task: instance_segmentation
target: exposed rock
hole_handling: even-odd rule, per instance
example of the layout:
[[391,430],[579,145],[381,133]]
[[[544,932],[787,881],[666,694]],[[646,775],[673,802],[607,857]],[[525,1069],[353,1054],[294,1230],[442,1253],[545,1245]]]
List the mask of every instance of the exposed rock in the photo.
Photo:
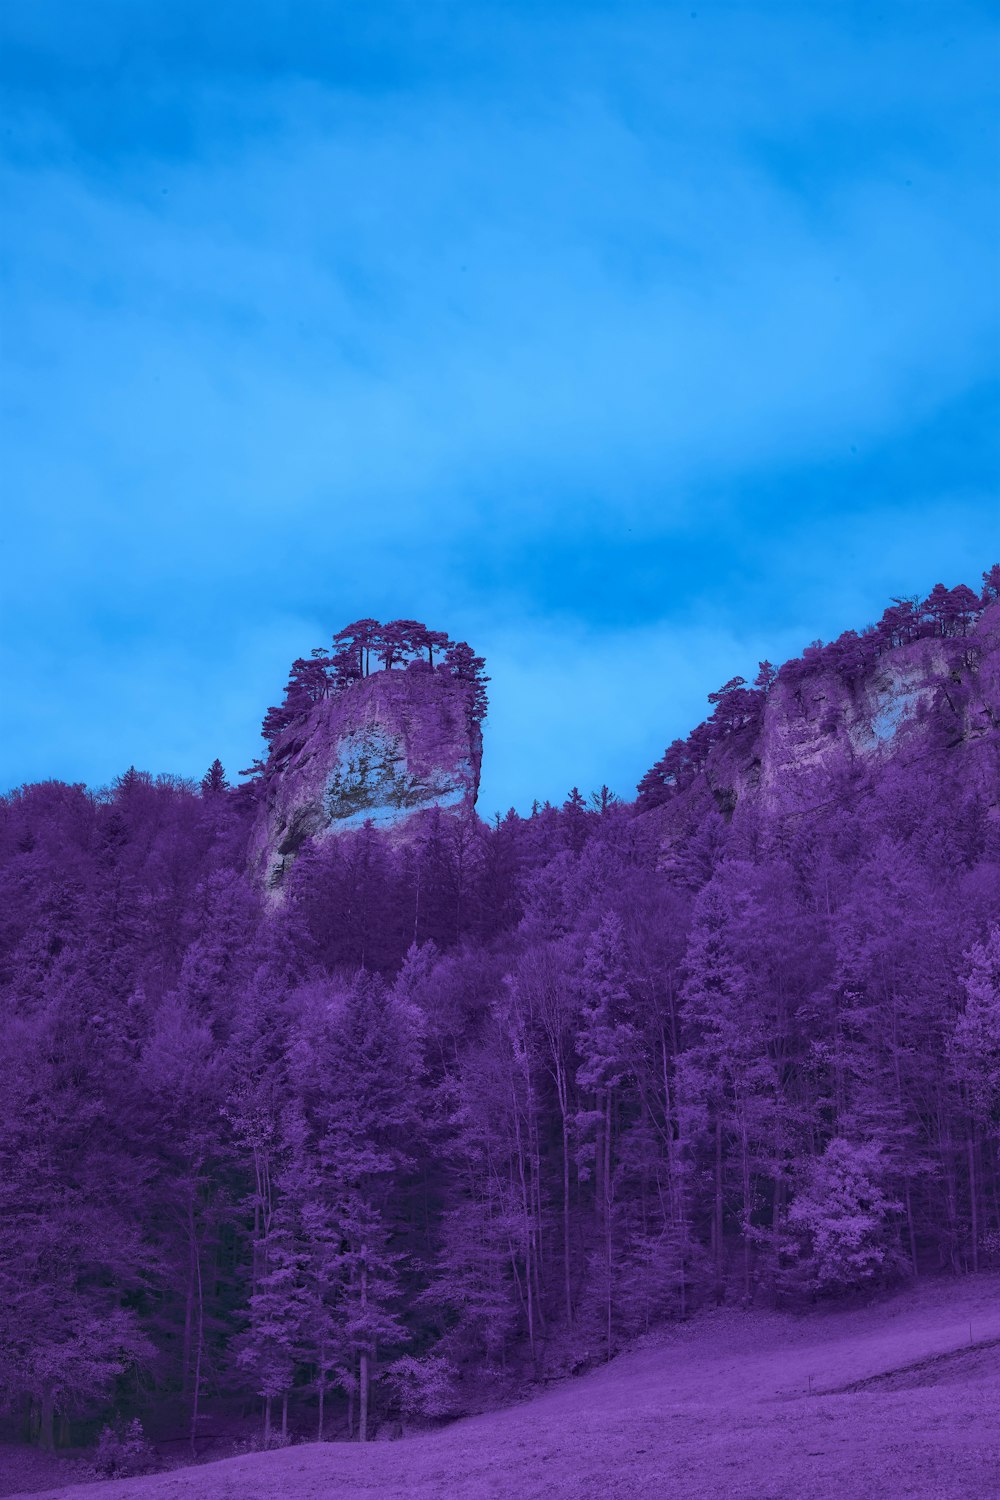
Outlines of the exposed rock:
[[470,718],[468,685],[446,672],[416,668],[376,672],[329,698],[319,701],[276,740],[265,772],[262,805],[250,844],[251,862],[268,888],[277,889],[306,840],[335,836],[370,823],[403,836],[419,814],[438,807],[458,816],[472,816],[478,791],[482,749],[480,727]]
[[645,817],[661,844],[661,868],[668,868],[712,807],[728,822],[772,831],[786,819],[807,816],[847,791],[875,781],[890,760],[921,760],[936,766],[941,777],[960,774],[981,784],[992,815],[1000,818],[1000,606],[985,609],[969,636],[923,638],[885,653],[867,675],[852,682],[831,669],[812,671],[790,682],[778,679],[767,697],[762,722],[722,738],[710,749],[704,769],[691,783]]

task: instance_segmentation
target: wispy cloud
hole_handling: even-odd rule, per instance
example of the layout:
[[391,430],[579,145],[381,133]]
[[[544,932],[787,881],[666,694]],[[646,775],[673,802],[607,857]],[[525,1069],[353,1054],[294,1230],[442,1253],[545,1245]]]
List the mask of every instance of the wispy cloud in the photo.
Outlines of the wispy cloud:
[[[549,622],[564,679],[579,703],[619,691],[587,642],[609,628],[665,652],[714,661],[706,618],[731,639],[748,593],[731,582],[748,570],[760,595],[763,633],[799,630],[800,612],[772,606],[803,571],[854,604],[875,600],[886,570],[857,537],[905,535],[913,567],[980,546],[899,527],[908,502],[935,528],[950,497],[974,537],[995,522],[995,455],[986,449],[957,497],[938,442],[918,496],[852,492],[853,473],[973,409],[996,353],[997,303],[990,249],[998,202],[984,187],[989,79],[986,10],[959,6],[887,7],[883,21],[781,6],[561,7],[450,8],[305,6],[280,30],[268,8],[119,7],[14,6],[7,20],[16,107],[2,185],[18,231],[6,240],[6,467],[14,503],[8,541],[22,560],[6,594],[9,690],[37,732],[7,739],[4,780],[42,774],[54,754],[50,665],[72,631],[79,648],[61,657],[63,730],[112,774],[149,706],[126,671],[91,724],[83,685],[125,649],[141,677],[163,656],[166,711],[186,715],[236,675],[256,694],[275,654],[314,643],[287,639],[289,620],[325,631],[356,610],[433,614],[495,646],[497,799],[525,801],[539,759],[525,744],[537,690],[505,643],[517,615]],[[187,771],[242,732],[250,708],[238,693],[223,727],[206,721],[175,747]],[[628,687],[636,741],[646,709]],[[544,756],[564,754],[554,725]]]

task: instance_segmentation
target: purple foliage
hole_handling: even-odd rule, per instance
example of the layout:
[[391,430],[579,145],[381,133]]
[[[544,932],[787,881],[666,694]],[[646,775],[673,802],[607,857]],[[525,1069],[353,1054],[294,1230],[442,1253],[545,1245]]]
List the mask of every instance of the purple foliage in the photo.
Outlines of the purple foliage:
[[261,1400],[268,1444],[293,1427],[366,1436],[385,1418],[434,1419],[523,1375],[603,1357],[656,1321],[712,1300],[827,1296],[930,1268],[978,1269],[1000,1233],[1000,820],[1000,572],[990,570],[982,593],[937,587],[925,601],[895,600],[877,625],[712,693],[713,716],[666,752],[626,805],[605,788],[484,824],[471,807],[423,809],[398,839],[363,821],[332,838],[305,837],[276,904],[249,860],[255,831],[324,734],[336,752],[355,704],[374,716],[398,700],[411,760],[446,721],[467,751],[486,707],[482,658],[415,621],[355,621],[324,651],[294,663],[284,704],[269,713],[271,757],[250,789],[232,790],[217,760],[199,785],[130,769],[104,792],[50,782],[16,790],[0,802],[0,1025],[5,1062],[0,1137],[0,1394],[30,1434],[51,1447],[62,1423],[145,1422],[181,1408],[193,1448],[206,1412],[233,1399]]

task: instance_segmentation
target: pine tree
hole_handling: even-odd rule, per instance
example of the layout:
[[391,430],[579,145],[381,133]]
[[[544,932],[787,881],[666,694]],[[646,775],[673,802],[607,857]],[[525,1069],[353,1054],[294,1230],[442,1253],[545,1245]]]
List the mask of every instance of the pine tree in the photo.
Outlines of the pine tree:
[[228,790],[229,784],[224,768],[220,760],[216,757],[201,780],[200,785],[202,796],[213,796]]
[[622,921],[614,911],[605,916],[586,949],[580,984],[582,1005],[576,1044],[581,1058],[575,1079],[581,1090],[593,1100],[594,1108],[577,1114],[577,1127],[580,1144],[581,1176],[589,1175],[592,1166],[595,1205],[602,1234],[601,1264],[604,1292],[606,1345],[609,1359],[612,1351],[614,1303],[614,1253],[615,1195],[614,1148],[617,1091],[633,1071],[637,1035],[632,1020],[628,962]]
[[237,1342],[237,1364],[250,1378],[264,1402],[264,1447],[270,1446],[272,1434],[272,1406],[275,1398],[282,1397],[282,1440],[287,1439],[287,1405],[309,1309],[299,1249],[296,1244],[291,1223],[292,1205],[279,1200],[276,1213],[256,1247],[259,1260],[254,1290],[249,1299],[248,1326]]
[[406,1331],[398,1313],[400,1252],[393,1243],[399,1232],[400,1194],[413,1162],[412,1152],[420,1138],[420,1037],[417,1016],[379,980],[361,973],[347,988],[336,992],[322,986],[303,992],[303,1027],[292,1061],[298,1096],[323,1169],[328,1210],[340,1240],[338,1264],[343,1283],[337,1318],[356,1370],[359,1401],[359,1441],[367,1440],[371,1395],[380,1349],[406,1344]]
[[717,1297],[723,1296],[727,1145],[735,1141],[739,1170],[739,1218],[743,1243],[744,1295],[749,1295],[755,1198],[753,1178],[758,1146],[767,1133],[764,1121],[773,1101],[774,1079],[764,1037],[764,1014],[756,999],[748,942],[760,923],[752,901],[752,871],[747,865],[733,861],[722,865],[695,904],[686,960],[687,977],[681,994],[687,1042],[680,1068],[680,1081],[689,1117],[689,1129],[697,1129],[710,1144],[712,1168],[711,1238]]

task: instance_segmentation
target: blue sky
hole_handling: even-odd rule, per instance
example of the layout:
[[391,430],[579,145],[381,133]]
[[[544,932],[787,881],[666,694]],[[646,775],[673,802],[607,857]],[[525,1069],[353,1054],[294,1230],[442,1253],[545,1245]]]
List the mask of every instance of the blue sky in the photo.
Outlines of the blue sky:
[[257,755],[260,715],[281,691],[288,663],[358,614],[423,617],[485,653],[492,677],[482,812],[609,783],[625,795],[666,742],[698,721],[719,681],[876,617],[891,594],[977,578],[1000,554],[997,38],[993,6],[919,0],[891,3],[417,3],[7,0],[0,17],[3,341],[2,459],[6,566],[0,599],[0,787],[49,776],[103,784],[128,764],[197,775],[217,753],[233,772]]

